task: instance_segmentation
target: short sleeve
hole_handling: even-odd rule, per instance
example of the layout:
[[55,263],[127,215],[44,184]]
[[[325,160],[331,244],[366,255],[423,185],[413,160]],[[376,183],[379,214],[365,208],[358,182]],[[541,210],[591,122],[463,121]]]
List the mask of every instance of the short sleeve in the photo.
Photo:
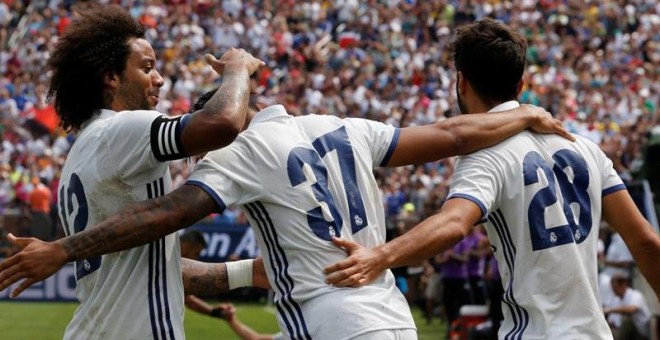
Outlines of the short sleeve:
[[450,187],[450,191],[447,199],[460,198],[469,200],[478,205],[482,213],[484,219],[488,214],[498,204],[503,181],[501,171],[494,166],[497,163],[488,155],[482,151],[464,157],[460,157],[457,163]]
[[124,111],[117,114],[108,123],[109,125],[104,132],[107,137],[107,145],[110,161],[115,167],[116,172],[123,178],[129,177],[135,174],[154,167],[165,161],[175,159],[187,157],[182,147],[180,135],[188,115],[171,118],[165,116],[159,112],[153,111]]
[[626,189],[625,185],[613,167],[612,162],[600,149],[596,150],[598,158],[600,159],[600,161],[602,172],[602,197],[615,192]]
[[256,160],[248,139],[240,135],[230,146],[208,153],[195,167],[185,184],[196,186],[207,192],[215,201],[218,206],[218,212],[223,212],[226,208],[240,205],[258,200],[262,197],[263,188],[258,168],[255,164]]
[[365,145],[369,147],[371,152],[374,167],[383,166],[387,164],[392,154],[395,149],[399,139],[400,129],[380,122],[357,118],[347,118],[343,120],[365,141]]

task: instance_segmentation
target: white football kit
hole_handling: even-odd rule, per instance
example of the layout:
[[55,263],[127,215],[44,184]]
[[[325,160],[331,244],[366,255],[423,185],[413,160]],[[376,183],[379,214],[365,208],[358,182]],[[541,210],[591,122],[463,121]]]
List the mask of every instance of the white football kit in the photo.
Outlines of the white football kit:
[[385,243],[384,213],[379,191],[371,169],[387,162],[396,145],[399,130],[384,124],[361,119],[342,119],[332,116],[311,115],[298,117],[289,116],[282,105],[275,105],[258,112],[246,130],[228,147],[210,153],[196,166],[187,183],[201,187],[213,197],[222,211],[227,207],[240,206],[248,217],[258,239],[270,283],[274,290],[278,321],[285,337],[295,339],[346,339],[378,330],[405,330],[414,333],[415,327],[407,302],[396,286],[392,273],[388,271],[372,284],[358,289],[332,287],[324,282],[323,268],[346,258],[346,252],[330,242],[332,235],[355,241],[368,248]]
[[[614,170],[611,162],[596,145],[582,137],[577,137],[577,142],[571,142],[558,136],[536,134],[525,131],[497,145],[460,158],[457,164],[448,199],[461,198],[471,200],[481,208],[490,242],[498,262],[504,288],[503,305],[504,321],[499,331],[499,339],[612,339],[612,334],[603,314],[598,291],[597,258],[597,241],[601,217],[602,197],[626,188]],[[502,104],[490,111],[501,111],[518,107],[518,102],[511,101]]]
[[[118,112],[102,109],[99,114],[84,123],[66,160],[58,190],[58,210],[66,235],[72,235],[106,219],[132,203],[162,196],[172,190],[167,160],[184,157],[179,135],[189,115],[170,120],[157,111],[132,111]],[[77,286],[76,295],[80,303],[64,335],[66,339],[183,339],[183,287],[180,266],[180,252],[177,233],[144,246],[75,262]]]

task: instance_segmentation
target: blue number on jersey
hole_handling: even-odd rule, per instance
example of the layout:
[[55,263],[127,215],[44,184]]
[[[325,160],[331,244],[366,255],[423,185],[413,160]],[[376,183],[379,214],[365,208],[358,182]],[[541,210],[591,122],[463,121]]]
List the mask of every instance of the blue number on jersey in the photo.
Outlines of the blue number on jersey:
[[[311,210],[307,211],[308,223],[315,235],[322,239],[329,241],[333,235],[339,237],[343,220],[339,212],[335,201],[328,188],[328,181],[327,170],[321,158],[333,151],[337,151],[341,174],[349,208],[349,216],[351,216],[351,232],[355,233],[368,225],[365,209],[362,196],[358,188],[355,161],[352,147],[345,128],[345,126],[317,138],[312,144],[316,150],[307,149],[302,147],[294,148],[289,155],[287,165],[290,182],[293,188],[308,181],[303,170],[304,164],[310,165],[317,182],[311,186],[319,206]],[[323,217],[321,202],[326,204],[333,219],[330,223]]]
[[[64,225],[65,234],[69,236],[70,228],[68,222],[68,216],[74,214],[74,220],[73,225],[74,229],[74,233],[78,233],[82,231],[86,228],[88,221],[88,210],[85,192],[83,187],[82,182],[77,174],[73,173],[69,181],[67,190],[63,187],[60,189],[59,198],[60,211]],[[95,271],[100,267],[101,261],[101,256],[96,256],[80,261],[76,261],[76,280],[79,280],[83,277]],[[77,210],[74,209],[73,199],[75,195],[77,206]]]
[[[565,149],[557,152],[552,157],[555,163],[551,169],[547,162],[536,152],[532,151],[526,155],[523,164],[524,181],[525,187],[539,182],[538,169],[542,170],[549,185],[535,194],[530,203],[528,216],[532,246],[534,251],[574,242],[579,244],[585,240],[591,229],[592,220],[591,213],[591,202],[587,190],[589,183],[589,174],[586,162],[580,155],[573,151]],[[555,204],[558,198],[556,188],[557,181],[563,201],[563,212],[569,224],[546,229],[545,220],[545,208]],[[573,176],[572,182],[568,175],[569,169]],[[574,211],[579,215],[577,224]]]

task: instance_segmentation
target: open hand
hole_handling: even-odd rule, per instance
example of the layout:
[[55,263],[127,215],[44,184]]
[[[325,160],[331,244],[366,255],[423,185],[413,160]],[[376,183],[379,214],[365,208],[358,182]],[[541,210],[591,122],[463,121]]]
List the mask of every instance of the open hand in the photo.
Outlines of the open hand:
[[10,297],[15,298],[23,291],[35,283],[44,280],[59,270],[67,261],[67,255],[59,243],[55,242],[51,243],[42,241],[35,238],[18,238],[9,233],[7,237],[13,246],[16,246],[23,250],[0,263],[0,292],[20,280],[25,279],[20,285],[11,292]]
[[535,122],[530,128],[533,131],[544,134],[556,134],[561,136],[571,141],[575,141],[575,137],[568,132],[563,126],[561,121],[552,117],[552,115],[543,108],[530,105],[522,104],[523,109],[533,114],[538,115],[539,118]]
[[372,282],[382,274],[387,269],[379,267],[381,262],[377,253],[371,249],[362,246],[354,242],[333,237],[332,242],[337,246],[346,250],[349,256],[344,260],[329,266],[324,269],[326,277],[326,283],[339,287],[361,287]]

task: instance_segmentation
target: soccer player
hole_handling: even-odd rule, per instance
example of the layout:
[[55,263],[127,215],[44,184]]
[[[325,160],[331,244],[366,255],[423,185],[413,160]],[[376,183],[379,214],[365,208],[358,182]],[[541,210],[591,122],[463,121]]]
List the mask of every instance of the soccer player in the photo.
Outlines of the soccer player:
[[[52,77],[48,95],[54,102],[63,127],[77,133],[76,140],[67,158],[58,190],[60,219],[67,235],[76,234],[113,215],[130,203],[161,196],[172,190],[168,162],[225,146],[233,141],[244,124],[249,95],[249,76],[263,63],[242,50],[229,50],[219,61],[208,55],[207,60],[215,70],[223,75],[223,83],[216,95],[203,109],[193,114],[170,118],[154,110],[163,81],[156,68],[155,52],[144,38],[145,30],[127,11],[115,6],[94,7],[82,14],[61,37],[49,61]],[[65,332],[65,339],[109,339],[130,338],[168,339],[183,338],[183,290],[215,291],[228,288],[225,264],[208,264],[180,259],[177,235],[163,235],[148,245],[103,256],[86,256],[75,263],[77,285],[76,294],[80,304]],[[213,280],[206,279],[211,272],[215,276]]]
[[[474,225],[484,220],[491,245],[498,261],[504,287],[504,321],[499,331],[499,338],[594,339],[611,339],[612,335],[603,315],[598,295],[596,250],[601,214],[610,225],[621,234],[642,272],[656,292],[660,294],[660,272],[657,267],[660,256],[660,239],[637,209],[609,160],[596,145],[583,138],[572,144],[555,136],[521,132],[516,136],[496,145],[461,158],[457,164],[448,199],[439,213],[422,222],[406,234],[374,249],[368,249],[347,241],[337,239],[336,244],[346,247],[352,254],[348,259],[326,268],[328,282],[338,286],[359,286],[381,278],[384,269],[421,261],[451,247],[465,237]],[[505,110],[520,106],[515,100],[521,89],[526,52],[526,38],[500,22],[485,19],[458,29],[452,53],[458,74],[457,93],[463,113]]]
[[262,250],[269,281],[274,290],[280,328],[287,338],[313,338],[412,339],[416,337],[414,323],[405,299],[396,287],[391,271],[360,290],[333,287],[325,283],[322,268],[346,257],[346,253],[331,243],[332,236],[341,236],[371,247],[384,243],[385,233],[384,214],[376,181],[372,172],[374,166],[394,166],[427,162],[451,155],[468,153],[495,143],[530,126],[542,132],[557,132],[569,136],[550,115],[531,107],[521,107],[511,112],[494,115],[476,115],[456,117],[432,125],[399,129],[375,121],[311,115],[297,117],[289,116],[282,105],[275,105],[261,110],[252,117],[248,127],[230,146],[211,152],[197,165],[186,184],[167,195],[134,205],[130,208],[83,232],[50,244],[33,239],[17,240],[25,248],[22,252],[0,264],[0,290],[23,278],[28,278],[14,293],[51,274],[68,261],[128,248],[150,242],[196,221],[213,212],[222,212],[226,207],[239,206],[246,212]]

